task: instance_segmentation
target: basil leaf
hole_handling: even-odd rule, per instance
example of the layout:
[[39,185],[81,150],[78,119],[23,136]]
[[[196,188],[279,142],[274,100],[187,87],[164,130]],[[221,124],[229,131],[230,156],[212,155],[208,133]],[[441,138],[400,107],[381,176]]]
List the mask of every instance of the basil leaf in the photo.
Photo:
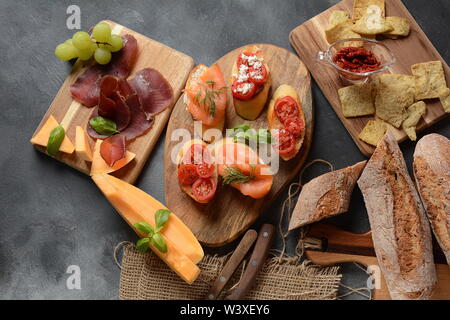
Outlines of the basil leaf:
[[148,249],[148,245],[150,241],[150,238],[146,237],[138,240],[136,244],[137,249],[142,253],[146,252]]
[[50,133],[46,149],[48,154],[53,157],[56,156],[63,141],[65,136],[65,132],[64,128],[60,125],[56,127],[55,127]]
[[151,239],[151,244],[159,250],[160,252],[165,253],[167,252],[167,247],[166,243],[164,239],[159,233],[155,233]]
[[270,131],[266,129],[258,129],[258,133],[257,134],[258,138],[258,142],[261,143],[265,143],[270,144],[272,143],[272,139]]
[[149,234],[153,235],[154,231],[153,227],[147,223],[145,222],[138,222],[134,224],[134,227],[139,231],[147,235],[148,234]]
[[99,134],[104,135],[112,135],[119,132],[117,129],[116,123],[113,121],[99,116],[90,119],[89,123],[94,130]]
[[170,214],[170,211],[166,209],[159,209],[155,214],[155,220],[157,229],[159,229],[157,232],[164,226],[168,219]]
[[232,130],[236,131],[241,130],[245,132],[246,131],[250,129],[251,127],[249,125],[245,124],[240,124],[242,125],[238,125],[232,128],[234,129]]

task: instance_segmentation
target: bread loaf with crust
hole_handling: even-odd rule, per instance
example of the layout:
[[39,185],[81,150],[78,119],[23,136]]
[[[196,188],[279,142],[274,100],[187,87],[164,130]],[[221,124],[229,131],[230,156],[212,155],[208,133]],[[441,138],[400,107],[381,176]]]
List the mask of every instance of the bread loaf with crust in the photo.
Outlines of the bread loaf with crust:
[[450,157],[450,140],[443,136],[438,134],[429,134],[420,139],[416,146],[413,165],[415,178],[419,193],[428,216],[431,226],[436,238],[446,257],[447,263],[450,264]]
[[379,265],[385,278],[390,295],[392,299],[430,299],[436,283],[436,272],[433,259],[431,233],[424,209],[417,191],[409,174],[401,151],[394,135],[388,131],[377,147],[360,177],[358,183],[363,195],[369,218],[374,246]]

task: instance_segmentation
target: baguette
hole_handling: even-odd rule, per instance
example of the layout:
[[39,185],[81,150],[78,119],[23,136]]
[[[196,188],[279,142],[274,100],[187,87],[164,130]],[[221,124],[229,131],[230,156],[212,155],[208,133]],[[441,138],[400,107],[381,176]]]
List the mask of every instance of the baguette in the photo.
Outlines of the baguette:
[[431,233],[420,198],[408,173],[404,159],[394,135],[388,131],[377,147],[360,177],[358,183],[363,195],[369,218],[374,246],[379,265],[384,275],[390,295],[392,299],[430,299],[436,282],[436,272],[433,259]]
[[349,206],[352,191],[367,161],[362,161],[352,166],[324,174],[312,180],[303,186],[300,196],[294,209],[292,217],[289,224],[289,231],[310,223],[334,216],[347,211]]
[[450,161],[448,157],[450,153],[450,142],[446,137],[436,134],[429,134],[420,139],[416,146],[413,165],[414,171],[414,175],[421,199],[426,210],[433,231],[439,244],[445,255],[448,264],[450,264]]

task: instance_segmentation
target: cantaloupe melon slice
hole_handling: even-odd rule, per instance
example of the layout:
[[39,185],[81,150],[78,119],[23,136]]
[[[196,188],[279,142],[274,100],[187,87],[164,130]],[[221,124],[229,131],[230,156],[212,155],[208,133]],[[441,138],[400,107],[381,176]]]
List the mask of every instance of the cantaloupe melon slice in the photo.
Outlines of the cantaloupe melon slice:
[[[51,131],[59,125],[56,119],[51,115],[50,115],[45,123],[41,128],[30,140],[31,144],[38,145],[45,147],[47,147],[48,140],[50,135]],[[68,137],[67,136],[67,132],[59,149],[59,151],[64,153],[71,154],[74,152],[74,146]]]
[[[92,176],[93,180],[110,202],[127,222],[134,230],[133,224],[142,220],[154,226],[154,214],[156,210],[165,207],[153,199],[153,201],[147,201],[152,197],[149,195],[138,201],[136,200],[143,195],[136,196],[135,191],[131,191],[134,187],[126,183],[123,185],[119,183],[116,184],[119,179],[112,177],[107,174],[97,174]],[[185,250],[191,246],[199,245],[196,238],[194,244],[190,236],[183,236],[182,233],[190,233],[189,229],[181,227],[182,223],[174,214],[171,214],[165,226],[160,232],[166,243],[168,249],[166,253],[162,253],[151,245],[149,247],[178,275],[185,281],[190,284],[195,281],[200,273],[200,269],[191,259],[186,256]]]
[[93,156],[91,148],[89,143],[89,139],[85,130],[80,126],[76,126],[75,145],[75,151],[77,155],[77,156],[86,161],[92,162],[93,158]]
[[100,146],[103,141],[101,139],[97,139],[94,149],[93,158],[92,162],[90,175],[98,174],[103,173],[110,173],[116,171],[120,169],[129,163],[134,159],[136,155],[132,152],[126,151],[125,157],[115,162],[115,163],[112,167],[107,164],[101,156],[100,151]]

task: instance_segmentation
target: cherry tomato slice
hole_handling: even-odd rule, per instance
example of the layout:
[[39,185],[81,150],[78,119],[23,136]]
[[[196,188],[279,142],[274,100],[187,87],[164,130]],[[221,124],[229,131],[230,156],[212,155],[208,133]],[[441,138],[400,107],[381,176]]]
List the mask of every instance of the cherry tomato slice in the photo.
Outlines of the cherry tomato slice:
[[286,155],[290,153],[294,150],[294,136],[289,132],[285,129],[281,129],[279,132],[278,137],[278,143],[277,148],[280,155]]
[[211,163],[211,157],[209,151],[206,146],[205,146],[201,144],[193,144],[189,148],[184,155],[183,159],[183,163],[186,164],[201,164],[205,162],[207,163]]
[[302,120],[298,117],[290,117],[292,118],[287,118],[284,123],[285,129],[289,132],[295,137],[299,137],[304,129],[304,124]]
[[293,98],[289,96],[285,96],[285,97],[277,99],[277,100],[274,107],[276,115],[280,122],[284,123],[287,118],[296,117],[298,116],[299,112],[297,103]]
[[256,85],[252,82],[241,82],[235,81],[232,85],[232,93],[235,98],[241,100],[249,100],[253,98],[255,94],[257,89]]
[[185,185],[192,185],[199,177],[198,173],[197,172],[197,166],[193,164],[182,164],[178,169],[178,177],[180,184]]
[[238,69],[241,64],[248,66],[248,59],[244,59],[242,56],[244,55],[248,57],[255,56],[255,54],[247,52],[241,52],[243,53],[239,54],[237,61],[237,65]]
[[195,198],[199,201],[209,201],[214,195],[217,187],[215,181],[211,177],[209,178],[200,178],[196,180],[192,186],[192,191]]
[[263,85],[266,83],[267,79],[267,70],[263,63],[260,68],[252,68],[254,67],[249,68],[249,80],[258,86],[259,85]]
[[215,168],[213,164],[211,164],[204,162],[206,163],[204,163],[197,165],[197,173],[200,178],[208,178],[212,176]]

